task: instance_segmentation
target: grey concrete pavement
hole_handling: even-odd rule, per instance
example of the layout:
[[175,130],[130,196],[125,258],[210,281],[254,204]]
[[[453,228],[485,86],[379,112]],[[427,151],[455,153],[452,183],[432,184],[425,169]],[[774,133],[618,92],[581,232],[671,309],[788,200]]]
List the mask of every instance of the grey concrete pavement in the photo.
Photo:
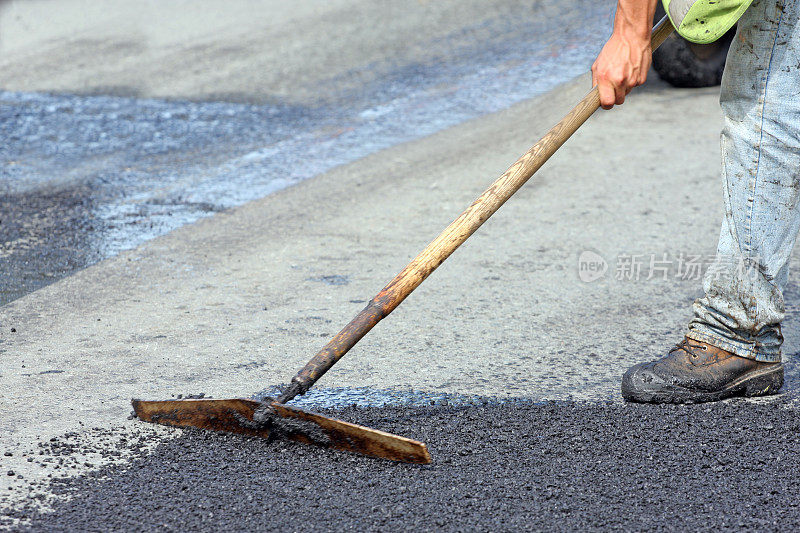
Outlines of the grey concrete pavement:
[[[698,512],[688,522],[713,522],[723,512],[715,495],[697,495],[706,484],[754,491],[775,481],[778,469],[749,474],[747,444],[788,426],[795,405],[798,285],[792,282],[787,293],[786,347],[787,385],[783,400],[750,400],[758,405],[739,418],[736,404],[669,410],[619,405],[619,377],[630,364],[659,355],[680,338],[701,285],[695,270],[713,254],[722,212],[718,143],[721,122],[716,90],[675,90],[653,79],[620,109],[599,113],[491,220],[329,373],[305,399],[310,403],[359,397],[364,402],[437,396],[609,401],[614,405],[508,406],[497,419],[483,408],[348,410],[342,416],[428,440],[442,460],[429,471],[402,471],[415,486],[434,487],[427,502],[395,492],[395,467],[310,452],[282,462],[263,456],[253,466],[218,475],[228,458],[242,458],[267,444],[188,433],[159,449],[165,454],[136,459],[141,474],[96,469],[106,462],[122,462],[181,432],[128,420],[130,397],[167,398],[183,394],[250,397],[285,382],[394,275],[584,94],[589,84],[584,77],[539,98],[364,157],[281,191],[174,231],[0,307],[0,512],[23,501],[35,508],[38,491],[60,499],[75,488],[93,497],[38,523],[43,529],[71,516],[94,521],[96,511],[146,527],[129,509],[130,496],[148,498],[152,476],[171,470],[156,491],[170,496],[187,479],[215,479],[225,487],[244,471],[261,491],[264,469],[289,484],[275,507],[291,513],[259,516],[266,528],[303,514],[293,499],[308,479],[294,475],[325,458],[324,472],[340,471],[340,460],[367,474],[353,479],[352,490],[371,492],[362,507],[337,500],[338,477],[320,489],[357,525],[379,505],[425,505],[388,521],[423,524],[436,512],[451,473],[462,472],[467,492],[499,461],[522,457],[528,470],[505,471],[480,513],[490,520],[527,508],[518,491],[532,487],[503,481],[535,475],[536,512],[542,521],[563,512],[576,495],[584,505],[576,517],[596,515],[597,497],[642,503],[620,488],[630,476],[647,481],[653,451],[672,438],[714,448],[687,466],[682,452],[662,454],[657,472],[687,474],[658,490],[694,495]],[[148,134],[121,143],[121,160],[97,171],[104,180],[136,158],[147,169],[131,181],[171,175],[186,161],[207,172],[217,163],[247,159],[254,175],[271,161],[259,151],[273,142],[251,126],[270,105],[298,111],[319,145],[341,134],[316,120],[346,106],[365,124],[394,104],[399,76],[426,78],[443,66],[461,67],[486,48],[493,82],[514,86],[527,54],[541,43],[558,43],[555,58],[574,58],[575,43],[542,21],[561,14],[559,2],[467,1],[373,3],[368,1],[230,2],[206,0],[200,11],[183,2],[60,1],[0,3],[0,63],[4,90],[128,95],[197,100],[223,99],[261,103],[260,108],[212,103],[194,106],[211,124],[231,111],[241,122],[221,120],[222,128],[252,130],[253,137],[190,134],[186,149],[153,158],[130,147],[161,142]],[[14,134],[36,124],[37,138],[18,137],[19,153],[39,162],[24,143],[79,144],[78,161],[95,149],[68,131],[106,123],[118,101],[32,95],[37,112],[23,113],[25,93],[3,100],[8,115],[24,116]],[[447,75],[425,90],[457,100],[443,115],[475,104],[463,94],[498,99],[497,86]],[[606,525],[657,522],[663,515],[658,496],[641,505],[605,507]],[[151,100],[139,118],[157,118],[153,132],[183,127],[182,119],[159,120],[187,102]],[[174,524],[235,524],[258,511],[253,503],[237,511],[222,497],[222,520],[209,523],[190,510]],[[574,5],[595,9],[584,25],[567,14],[588,40],[605,36],[604,4],[589,1]],[[596,436],[627,442],[608,446],[618,468],[607,478],[588,447]],[[65,163],[37,177],[55,182],[86,178],[86,168]],[[771,460],[797,445],[790,429],[759,448]],[[577,271],[583,252],[608,268],[596,281],[583,282]],[[418,107],[439,101],[425,96],[394,109],[398,116],[444,120],[441,114],[419,114]],[[484,435],[477,454],[448,457],[474,434]],[[46,233],[61,231],[57,218],[37,217],[38,203],[26,207]],[[787,476],[777,481],[784,503],[793,501],[794,482]],[[725,419],[716,437],[726,456],[704,438],[720,417]],[[87,470],[112,480],[99,492],[93,479],[75,479]],[[761,508],[746,524],[773,524],[768,508]],[[170,499],[164,510],[203,500],[215,487],[191,500]],[[564,462],[587,474],[564,480],[560,475]],[[556,444],[525,432],[526,425],[543,428]],[[627,429],[638,422],[647,430],[628,439]],[[173,205],[157,194],[153,203],[166,211]],[[513,39],[529,39],[523,48],[504,47]],[[567,440],[566,456],[548,450]],[[734,512],[746,513],[750,499],[742,499]],[[97,216],[78,201],[73,208]],[[145,105],[131,98],[124,109]],[[89,191],[101,180],[81,183]],[[48,479],[69,478],[48,487]]]
[[[533,27],[536,41],[563,48],[564,26],[541,24],[564,15],[560,3],[525,0],[464,0],[397,2],[375,2],[368,0],[269,0],[232,2],[221,0],[205,0],[201,3],[184,0],[129,2],[114,0],[100,4],[86,0],[66,0],[30,2],[11,0],[0,4],[0,68],[3,72],[3,88],[12,91],[36,91],[210,100],[228,100],[315,106],[349,97],[400,68],[447,63],[480,41],[486,50],[502,48],[516,40],[530,40]],[[598,24],[598,12],[610,13],[611,1],[599,3],[582,0],[570,8],[584,19],[569,27],[583,27],[583,43],[608,32],[606,24]],[[509,54],[508,63],[520,60]]]
[[613,1],[579,0],[564,9],[554,0],[384,2],[303,0],[289,3],[270,0],[226,3],[215,0],[135,3],[41,0],[34,2],[0,2],[0,138],[0,260],[5,264],[0,282],[0,305],[156,236],[399,143],[413,140],[539,95],[584,71],[608,34]]
[[[24,458],[42,440],[84,427],[137,426],[127,421],[130,397],[163,398],[180,393],[203,393],[217,397],[249,396],[270,385],[284,383],[414,255],[584,94],[588,81],[583,78],[545,96],[423,139],[385,150],[255,202],[185,227],[1,307],[0,442],[15,455],[0,460],[24,479],[2,475],[2,493],[24,498],[26,484],[49,474]],[[627,365],[659,354],[680,337],[701,283],[668,275],[647,280],[648,263],[639,281],[614,279],[618,255],[713,254],[721,212],[721,193],[717,175],[719,115],[716,90],[675,91],[656,82],[635,94],[622,109],[597,114],[512,200],[391,315],[321,380],[317,387],[364,387],[549,399],[618,400],[618,379]],[[583,283],[577,276],[578,255],[590,249],[608,260],[610,270],[598,281]],[[797,350],[796,322],[791,318],[786,327],[787,356]],[[795,379],[790,356],[789,387]],[[787,299],[795,302],[793,285]]]

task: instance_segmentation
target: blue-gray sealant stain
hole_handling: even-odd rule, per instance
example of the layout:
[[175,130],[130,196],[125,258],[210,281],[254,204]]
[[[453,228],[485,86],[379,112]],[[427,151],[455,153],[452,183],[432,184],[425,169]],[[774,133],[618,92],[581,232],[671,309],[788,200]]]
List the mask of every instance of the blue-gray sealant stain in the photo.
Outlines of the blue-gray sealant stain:
[[[414,407],[437,406],[477,406],[500,405],[537,405],[542,401],[526,398],[489,396],[425,391],[385,389],[366,387],[331,387],[329,388],[312,388],[307,393],[292,400],[290,404],[298,407],[313,409],[341,408],[353,406],[364,407]],[[260,401],[266,398],[278,397],[284,386],[277,386],[260,391],[251,398]]]

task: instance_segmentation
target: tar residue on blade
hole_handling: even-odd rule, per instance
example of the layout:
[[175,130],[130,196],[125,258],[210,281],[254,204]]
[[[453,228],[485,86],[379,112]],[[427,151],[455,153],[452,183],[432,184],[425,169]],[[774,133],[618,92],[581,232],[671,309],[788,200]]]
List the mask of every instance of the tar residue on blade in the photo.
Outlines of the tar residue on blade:
[[792,401],[778,398],[769,402],[735,401],[694,406],[674,406],[554,403],[530,405],[348,409],[328,413],[342,419],[426,440],[436,461],[426,466],[392,463],[306,445],[190,430],[123,468],[106,468],[76,479],[54,481],[49,489],[72,500],[55,504],[54,513],[40,514],[31,508],[18,510],[14,515],[28,518],[31,531],[103,529],[125,531],[178,530],[205,531],[235,530],[282,531],[492,530],[603,531],[614,529],[645,531],[793,530],[800,527],[800,482],[794,474],[800,467],[800,415]]
[[251,423],[261,428],[269,428],[274,434],[270,434],[270,439],[279,438],[286,438],[296,434],[304,435],[310,439],[314,443],[324,446],[330,446],[332,443],[330,438],[325,431],[316,424],[305,420],[284,417],[275,414],[269,405],[273,398],[265,398],[260,401],[267,402],[262,407],[256,410]]

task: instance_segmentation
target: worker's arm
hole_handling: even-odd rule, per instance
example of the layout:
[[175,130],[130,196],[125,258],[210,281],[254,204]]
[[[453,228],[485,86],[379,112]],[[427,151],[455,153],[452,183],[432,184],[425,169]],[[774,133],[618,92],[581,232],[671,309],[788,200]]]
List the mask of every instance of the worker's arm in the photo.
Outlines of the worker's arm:
[[601,106],[605,109],[609,109],[624,102],[626,95],[635,87],[644,83],[651,63],[652,53],[650,43],[653,20],[657,0],[618,0],[612,36],[604,46],[592,67],[593,84],[598,86]]

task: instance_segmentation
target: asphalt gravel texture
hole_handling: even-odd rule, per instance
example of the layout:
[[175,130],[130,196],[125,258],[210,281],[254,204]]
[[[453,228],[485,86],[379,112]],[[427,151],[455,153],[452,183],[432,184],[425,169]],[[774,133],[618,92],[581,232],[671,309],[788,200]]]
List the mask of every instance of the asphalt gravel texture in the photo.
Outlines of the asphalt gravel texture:
[[[156,447],[152,453],[143,452],[127,466],[102,468],[84,476],[51,481],[50,490],[69,499],[56,504],[52,512],[40,513],[32,501],[14,514],[27,522],[26,531],[174,531],[258,531],[515,530],[578,531],[594,530],[717,531],[785,531],[800,528],[800,481],[794,473],[800,468],[800,419],[791,399],[784,396],[766,400],[734,400],[721,403],[684,406],[566,403],[370,408],[353,407],[327,412],[341,418],[426,441],[435,462],[426,466],[395,463],[304,445],[191,430]],[[41,446],[68,459],[80,451],[55,440]]]

